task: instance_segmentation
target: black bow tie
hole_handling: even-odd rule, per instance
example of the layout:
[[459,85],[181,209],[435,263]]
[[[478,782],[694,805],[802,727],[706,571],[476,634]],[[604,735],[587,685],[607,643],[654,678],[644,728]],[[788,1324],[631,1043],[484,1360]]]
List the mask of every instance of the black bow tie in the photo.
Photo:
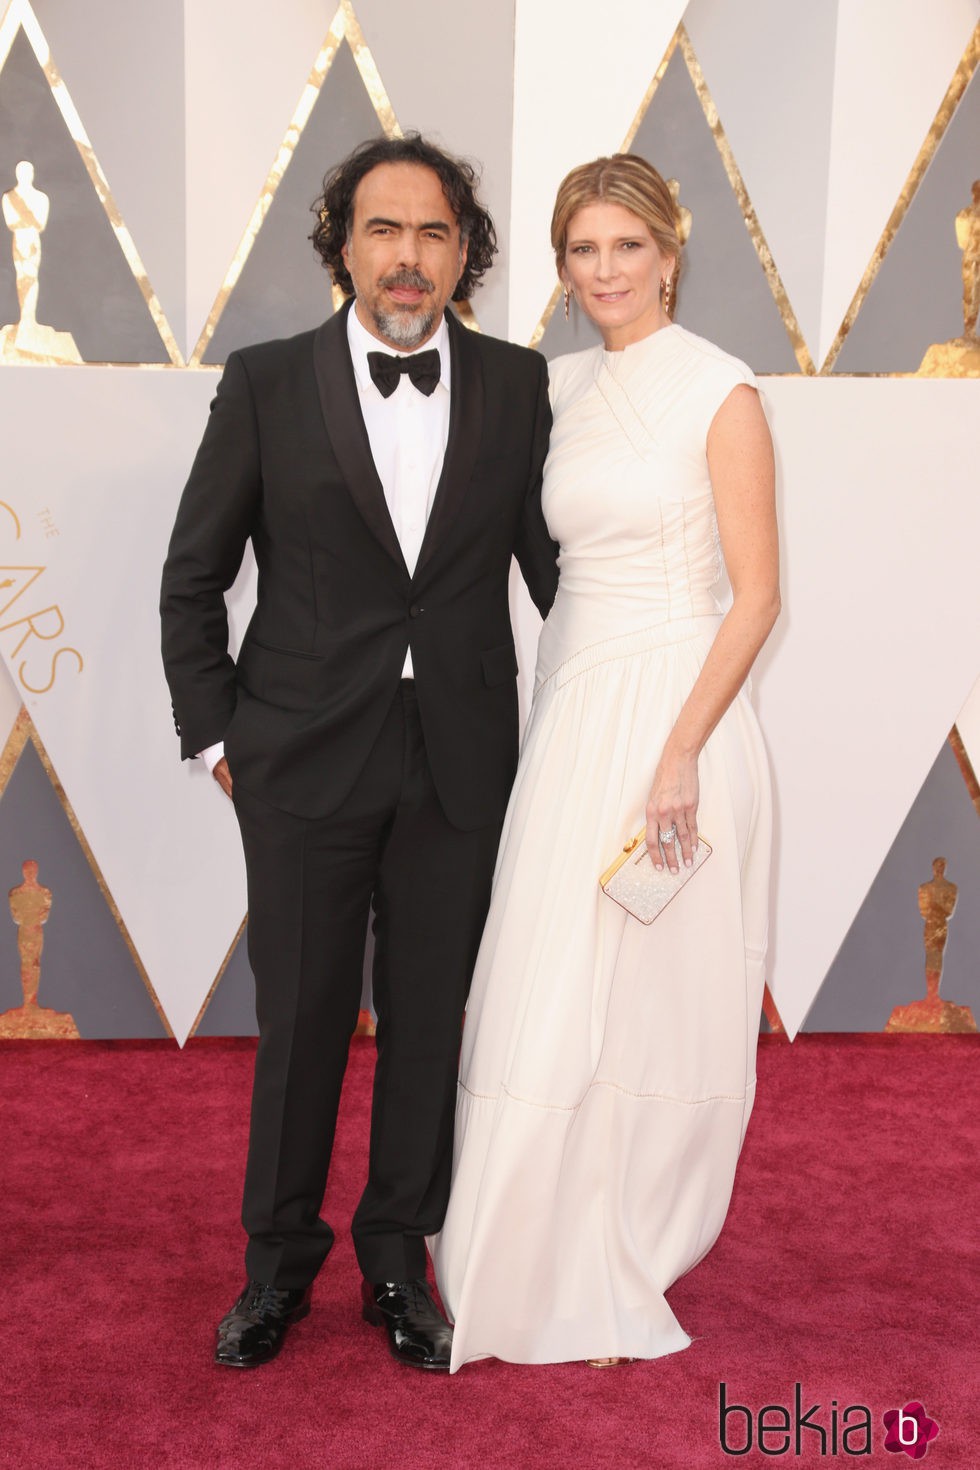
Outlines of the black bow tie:
[[441,375],[440,355],[436,348],[409,356],[399,357],[379,351],[368,351],[367,358],[371,378],[384,398],[388,398],[397,388],[401,374],[407,373],[415,387],[426,396],[430,396],[439,382]]

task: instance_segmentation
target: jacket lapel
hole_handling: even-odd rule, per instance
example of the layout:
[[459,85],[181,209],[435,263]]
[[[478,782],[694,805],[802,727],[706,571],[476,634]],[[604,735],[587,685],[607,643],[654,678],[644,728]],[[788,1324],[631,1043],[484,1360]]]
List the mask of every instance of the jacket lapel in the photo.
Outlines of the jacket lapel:
[[450,372],[451,392],[449,434],[443,465],[413,579],[417,578],[445,536],[464,499],[477,457],[483,422],[484,392],[481,357],[471,332],[460,324],[452,310],[447,312],[451,355]]
[[[314,367],[320,403],[328,438],[350,493],[365,523],[384,548],[407,574],[407,570],[374,461],[360,406],[347,338],[347,314],[353,303],[349,303],[320,326],[314,337]],[[455,402],[455,370],[453,366],[453,393]]]

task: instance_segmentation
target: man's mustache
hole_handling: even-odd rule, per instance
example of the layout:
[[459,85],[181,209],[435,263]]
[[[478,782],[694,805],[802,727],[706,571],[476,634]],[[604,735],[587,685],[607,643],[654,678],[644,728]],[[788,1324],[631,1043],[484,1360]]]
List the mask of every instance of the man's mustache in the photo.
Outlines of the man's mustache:
[[381,278],[379,285],[384,288],[404,287],[422,290],[430,293],[435,290],[434,283],[419,270],[404,269]]

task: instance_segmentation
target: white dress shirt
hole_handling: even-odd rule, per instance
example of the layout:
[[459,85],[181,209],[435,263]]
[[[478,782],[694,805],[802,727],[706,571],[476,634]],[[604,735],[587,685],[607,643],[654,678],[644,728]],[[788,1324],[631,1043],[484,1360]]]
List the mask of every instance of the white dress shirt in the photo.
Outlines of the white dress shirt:
[[[354,308],[347,316],[348,339],[361,408],[373,457],[381,481],[392,522],[409,572],[414,573],[443,462],[449,431],[450,375],[448,328],[443,318],[434,336],[412,353],[393,353],[390,347],[373,336],[361,323]],[[382,351],[401,358],[435,348],[440,353],[441,379],[431,395],[424,395],[404,373],[395,391],[385,399],[371,379],[367,358],[369,351]],[[404,675],[411,678],[411,655],[409,651]]]
[[[371,378],[367,358],[369,351],[383,351],[402,358],[414,353],[393,352],[390,346],[368,332],[352,307],[347,318],[347,334],[360,405],[372,453],[401,550],[410,574],[414,573],[443,464],[449,429],[450,403],[450,356],[448,327],[443,317],[435,334],[413,352],[439,350],[441,377],[431,396],[421,393],[405,373],[389,398],[384,398]],[[199,753],[211,772],[225,751],[221,741]],[[414,677],[410,647],[401,673],[404,678]]]

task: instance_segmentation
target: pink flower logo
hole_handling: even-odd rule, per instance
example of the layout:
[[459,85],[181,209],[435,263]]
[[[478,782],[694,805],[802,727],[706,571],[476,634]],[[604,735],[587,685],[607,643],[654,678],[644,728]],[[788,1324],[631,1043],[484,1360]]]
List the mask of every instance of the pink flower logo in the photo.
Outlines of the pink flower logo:
[[922,1404],[917,1401],[911,1401],[902,1410],[894,1409],[885,1412],[882,1418],[888,1432],[883,1446],[889,1453],[903,1451],[912,1458],[921,1459],[926,1455],[929,1443],[935,1439],[939,1432],[939,1424],[927,1415]]

